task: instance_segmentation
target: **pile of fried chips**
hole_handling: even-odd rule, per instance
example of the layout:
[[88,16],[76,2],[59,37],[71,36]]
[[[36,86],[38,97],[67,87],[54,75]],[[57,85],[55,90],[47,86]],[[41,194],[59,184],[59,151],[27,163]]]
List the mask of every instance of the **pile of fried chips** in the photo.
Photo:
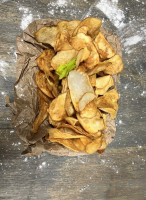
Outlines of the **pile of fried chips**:
[[[106,128],[106,119],[108,114],[113,119],[115,118],[118,110],[118,105],[119,95],[114,86],[114,80],[112,76],[122,71],[123,67],[123,63],[121,57],[116,54],[114,50],[106,40],[104,36],[100,31],[100,28],[102,24],[101,20],[96,18],[87,18],[82,21],[75,20],[69,21],[60,21],[55,27],[43,27],[35,33],[35,37],[38,42],[48,44],[48,49],[44,50],[41,55],[37,59],[37,63],[40,70],[36,74],[36,83],[38,87],[39,107],[39,114],[37,115],[33,125],[32,131],[36,133],[41,123],[47,118],[52,126],[48,131],[48,135],[44,138],[52,142],[56,142],[76,152],[81,151],[91,154],[96,152],[101,153],[104,151],[107,146],[106,139],[104,135],[104,131]],[[72,67],[70,63],[74,62]],[[66,68],[70,65],[70,69]],[[58,75],[58,70],[61,76]]]

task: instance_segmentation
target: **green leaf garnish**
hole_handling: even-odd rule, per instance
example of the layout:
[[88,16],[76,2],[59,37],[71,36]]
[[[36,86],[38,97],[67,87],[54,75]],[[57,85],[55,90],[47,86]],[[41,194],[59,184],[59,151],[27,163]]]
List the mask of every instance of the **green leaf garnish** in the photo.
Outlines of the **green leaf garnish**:
[[75,57],[69,62],[65,64],[61,65],[60,64],[56,71],[56,74],[59,75],[59,79],[63,79],[63,78],[68,76],[69,72],[75,68],[76,67],[75,63],[77,58],[77,56]]

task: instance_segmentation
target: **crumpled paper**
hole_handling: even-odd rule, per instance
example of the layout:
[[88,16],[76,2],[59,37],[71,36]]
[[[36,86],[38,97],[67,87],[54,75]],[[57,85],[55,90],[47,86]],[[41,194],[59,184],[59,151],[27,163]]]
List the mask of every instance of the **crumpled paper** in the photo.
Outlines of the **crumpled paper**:
[[[35,39],[33,35],[39,29],[44,26],[52,26],[56,25],[59,20],[57,19],[43,19],[39,20],[36,20],[29,25],[20,36],[17,37],[16,47],[17,49],[16,77],[16,82],[14,86],[14,91],[15,95],[13,103],[8,102],[7,105],[12,108],[13,114],[13,123],[16,131],[20,139],[24,141],[24,150],[21,155],[26,155],[30,156],[37,155],[41,154],[43,152],[47,152],[54,155],[63,156],[69,156],[86,155],[82,152],[74,152],[57,143],[52,143],[48,141],[44,140],[44,136],[48,134],[49,121],[45,120],[39,129],[37,133],[32,133],[31,128],[32,130],[32,125],[36,116],[38,112],[38,107],[37,86],[35,82],[35,73],[39,70],[36,61],[37,57],[41,54],[43,50],[48,48],[49,46],[44,44],[38,43]],[[121,55],[121,44],[117,36],[111,33],[105,29],[101,28],[101,31],[105,36],[107,40],[115,50],[117,54]],[[107,122],[107,127],[105,131],[104,130],[107,143],[110,143],[113,139],[115,135],[116,130],[114,121],[108,115]],[[117,85],[120,76],[114,76],[115,86]]]

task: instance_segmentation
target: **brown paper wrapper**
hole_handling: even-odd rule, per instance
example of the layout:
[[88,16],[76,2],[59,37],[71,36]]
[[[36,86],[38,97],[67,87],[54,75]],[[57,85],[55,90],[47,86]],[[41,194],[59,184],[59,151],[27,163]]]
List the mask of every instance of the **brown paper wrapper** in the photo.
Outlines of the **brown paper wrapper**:
[[[10,106],[13,112],[13,121],[15,129],[19,136],[24,142],[24,150],[21,155],[26,155],[30,156],[37,155],[41,154],[43,152],[47,152],[54,155],[63,156],[71,156],[84,155],[86,154],[81,152],[77,153],[72,151],[57,143],[52,143],[43,139],[48,133],[47,131],[49,126],[49,121],[45,120],[41,126],[36,134],[32,133],[31,128],[32,130],[32,125],[36,116],[38,112],[38,107],[37,86],[35,80],[35,73],[39,70],[37,66],[36,60],[43,50],[48,48],[48,46],[37,42],[34,37],[33,34],[43,26],[51,26],[56,25],[59,20],[57,19],[44,19],[40,20],[37,20],[31,23],[17,39],[16,45],[17,49],[16,77],[16,81],[14,89],[15,91],[14,103],[8,103],[8,106]],[[117,36],[102,28],[101,30],[105,36],[107,40],[115,50],[117,54],[121,55],[121,44]],[[110,143],[113,139],[115,135],[116,130],[114,121],[108,116],[107,121],[107,127],[104,132],[106,137],[107,143]],[[118,82],[118,76],[114,76],[115,84],[116,86]]]

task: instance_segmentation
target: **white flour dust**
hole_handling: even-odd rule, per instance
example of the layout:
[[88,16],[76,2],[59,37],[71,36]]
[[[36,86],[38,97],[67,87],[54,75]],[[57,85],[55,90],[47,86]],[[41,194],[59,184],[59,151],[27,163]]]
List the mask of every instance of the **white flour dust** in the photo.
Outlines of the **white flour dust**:
[[24,14],[22,16],[20,28],[23,30],[33,21],[33,16],[31,12],[28,8],[24,7],[20,7],[19,10],[20,11]]
[[124,12],[119,8],[118,7],[118,0],[111,0],[113,1],[107,0],[100,0],[96,5],[96,7],[102,11],[109,19],[117,28],[121,28],[124,27],[124,23],[123,21],[125,18]]
[[140,35],[134,35],[136,36],[132,36],[128,38],[126,38],[124,45],[125,46],[131,46],[138,43],[139,42],[143,39]]

